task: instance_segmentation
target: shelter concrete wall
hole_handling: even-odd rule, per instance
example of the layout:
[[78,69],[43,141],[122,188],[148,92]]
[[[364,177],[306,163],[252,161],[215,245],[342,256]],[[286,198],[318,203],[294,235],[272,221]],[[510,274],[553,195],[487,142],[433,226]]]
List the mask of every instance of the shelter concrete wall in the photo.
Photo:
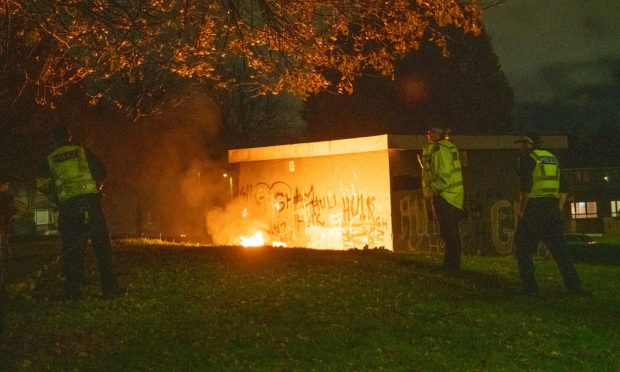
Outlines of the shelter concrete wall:
[[[443,251],[438,226],[432,215],[429,201],[424,200],[420,187],[421,170],[417,158],[427,139],[422,135],[394,136],[383,135],[353,139],[269,147],[265,148],[230,150],[229,158],[230,163],[239,163],[240,175],[240,194],[268,219],[274,240],[283,241],[295,246],[338,249],[370,247],[383,247],[399,252],[424,252],[431,253]],[[473,254],[496,253],[511,253],[515,226],[514,207],[518,194],[518,179],[516,175],[516,162],[519,147],[512,142],[518,137],[509,135],[488,136],[458,136],[453,139],[461,154],[465,191],[464,220],[460,227],[464,251]],[[543,140],[552,151],[559,153],[567,147],[566,136],[544,136]],[[295,164],[292,172],[290,164]]]
[[[514,204],[518,195],[518,181],[515,170],[517,153],[513,150],[491,149],[482,150],[460,150],[465,193],[464,204],[464,219],[461,225],[461,235],[464,251],[473,254],[497,252],[508,253],[512,248],[512,235],[515,229]],[[390,164],[392,212],[394,243],[394,250],[404,252],[417,252],[434,253],[443,251],[442,242],[439,236],[439,227],[433,216],[430,201],[424,199],[420,188],[421,180],[421,170],[416,157],[421,151],[407,150],[391,150],[390,155]]]
[[370,152],[324,156],[301,157],[245,162],[239,164],[239,196],[248,203],[249,217],[267,221],[271,240],[285,243],[289,246],[329,249],[342,249],[370,247],[382,247],[392,250],[391,217],[388,152],[384,150]]

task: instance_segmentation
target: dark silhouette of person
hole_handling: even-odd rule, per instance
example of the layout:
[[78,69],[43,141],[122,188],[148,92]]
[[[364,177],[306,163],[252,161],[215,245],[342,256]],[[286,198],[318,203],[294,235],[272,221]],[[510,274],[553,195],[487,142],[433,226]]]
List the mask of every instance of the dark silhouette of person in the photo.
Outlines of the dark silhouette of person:
[[515,235],[516,256],[523,288],[520,293],[531,298],[539,295],[539,290],[534,273],[533,255],[538,247],[539,242],[543,241],[554,259],[562,277],[567,291],[572,294],[584,296],[591,296],[593,292],[583,289],[580,279],[567,249],[563,229],[562,210],[568,194],[565,179],[561,176],[559,162],[554,154],[546,150],[541,149],[542,142],[537,134],[527,134],[518,138],[515,142],[520,144],[520,155],[517,172],[520,180],[519,207],[517,213],[518,223]]
[[113,298],[124,294],[125,290],[120,288],[113,267],[110,241],[105,216],[102,209],[100,191],[107,174],[107,169],[93,152],[72,142],[72,135],[68,128],[61,126],[53,130],[53,140],[56,147],[47,157],[43,176],[52,182],[51,186],[57,200],[59,215],[59,231],[62,242],[62,253],[63,271],[66,278],[65,285],[65,293],[68,300],[75,300],[83,298],[81,289],[84,281],[84,249],[86,242],[90,238],[97,260],[99,274],[104,297]]
[[459,153],[457,148],[449,139],[450,129],[430,128],[427,132],[427,139],[432,145],[425,148],[423,171],[423,191],[425,195],[430,195],[434,213],[438,221],[440,229],[440,235],[445,244],[445,253],[443,259],[442,270],[449,272],[459,272],[461,264],[461,241],[459,223],[463,218],[463,209],[464,191]]

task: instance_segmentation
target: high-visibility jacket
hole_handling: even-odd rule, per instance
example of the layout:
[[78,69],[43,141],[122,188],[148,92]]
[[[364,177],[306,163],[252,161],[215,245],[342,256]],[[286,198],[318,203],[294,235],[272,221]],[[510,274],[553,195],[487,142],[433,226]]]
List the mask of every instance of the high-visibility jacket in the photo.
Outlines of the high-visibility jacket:
[[535,149],[530,153],[530,157],[535,161],[535,166],[532,172],[532,189],[529,196],[530,198],[553,197],[559,197],[560,191],[560,171],[557,159],[553,154],[545,150]]
[[462,173],[458,149],[449,141],[444,139],[434,143],[430,158],[428,177],[433,194],[438,195],[457,208],[462,209],[463,205],[464,193]]
[[84,149],[82,147],[74,145],[63,145],[54,150],[47,158],[47,162],[53,178],[55,190],[60,203],[78,196],[99,193],[97,185],[92,175]]

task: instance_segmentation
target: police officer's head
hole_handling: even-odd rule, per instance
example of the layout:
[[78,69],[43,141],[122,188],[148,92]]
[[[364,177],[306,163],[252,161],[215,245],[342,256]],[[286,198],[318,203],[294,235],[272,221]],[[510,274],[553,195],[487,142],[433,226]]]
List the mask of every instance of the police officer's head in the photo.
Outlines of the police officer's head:
[[70,131],[67,127],[62,126],[58,126],[53,129],[52,134],[52,138],[54,142],[57,146],[69,143],[72,141],[72,135]]
[[429,142],[435,142],[442,139],[448,139],[451,131],[451,129],[447,128],[430,127],[426,132],[427,138]]
[[523,135],[513,142],[520,145],[520,151],[524,153],[529,153],[534,149],[540,147],[543,142],[538,134],[534,133],[527,133]]

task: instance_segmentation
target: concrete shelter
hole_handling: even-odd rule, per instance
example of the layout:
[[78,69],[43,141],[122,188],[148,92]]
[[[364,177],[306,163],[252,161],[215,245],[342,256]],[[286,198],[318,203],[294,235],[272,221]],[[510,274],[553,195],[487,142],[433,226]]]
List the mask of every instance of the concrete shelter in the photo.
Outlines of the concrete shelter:
[[[384,135],[308,143],[229,150],[229,163],[238,165],[238,193],[247,204],[249,215],[266,220],[271,240],[285,243],[289,246],[328,249],[373,248],[380,247],[398,252],[438,252],[442,251],[437,225],[420,190],[421,171],[417,158],[427,141],[425,135]],[[515,220],[513,206],[518,194],[518,180],[515,172],[519,146],[514,143],[516,135],[458,135],[451,139],[460,150],[463,168],[466,218],[461,227],[464,249],[475,253],[492,252],[507,253],[511,251]],[[566,136],[543,136],[546,148],[557,152],[567,148]]]

